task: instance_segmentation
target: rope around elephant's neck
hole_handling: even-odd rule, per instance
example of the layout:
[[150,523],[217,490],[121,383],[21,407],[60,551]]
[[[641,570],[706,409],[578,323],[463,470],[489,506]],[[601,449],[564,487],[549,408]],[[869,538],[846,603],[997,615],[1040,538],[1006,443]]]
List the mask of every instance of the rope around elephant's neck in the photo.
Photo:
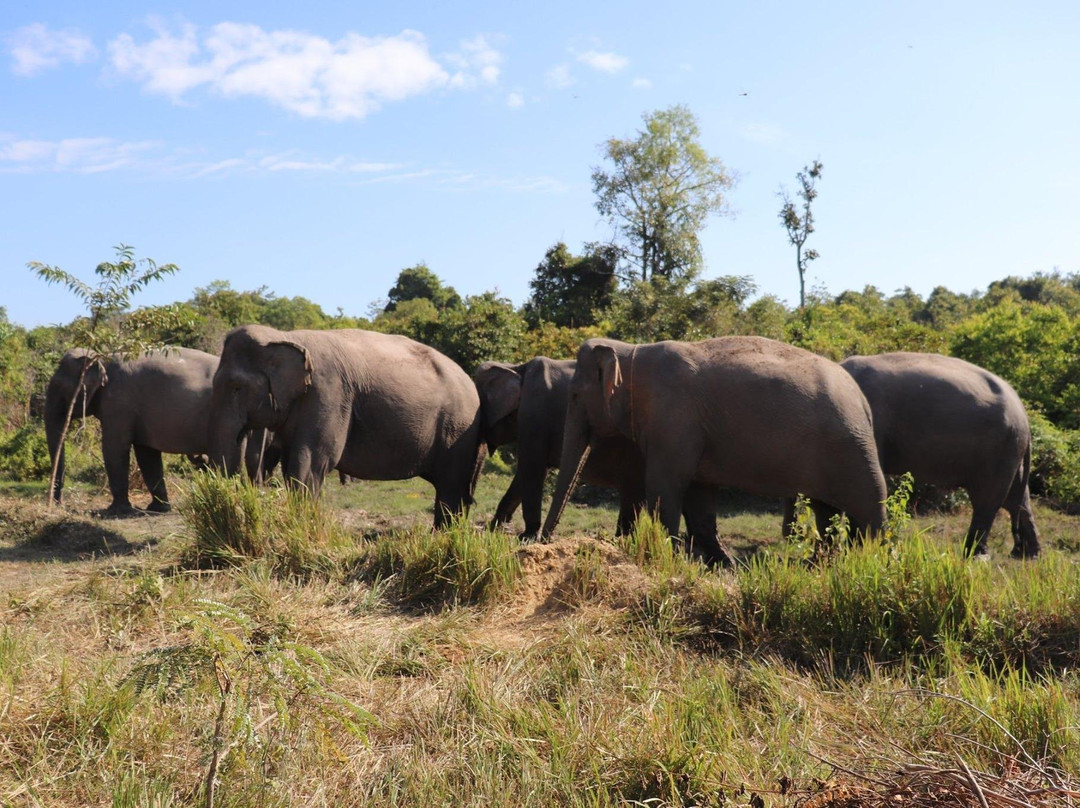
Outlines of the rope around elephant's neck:
[[632,350],[630,360],[630,366],[628,376],[627,390],[629,398],[629,406],[631,439],[636,440],[635,420],[634,411],[634,389],[633,385],[634,367],[636,355],[639,345],[635,344]]

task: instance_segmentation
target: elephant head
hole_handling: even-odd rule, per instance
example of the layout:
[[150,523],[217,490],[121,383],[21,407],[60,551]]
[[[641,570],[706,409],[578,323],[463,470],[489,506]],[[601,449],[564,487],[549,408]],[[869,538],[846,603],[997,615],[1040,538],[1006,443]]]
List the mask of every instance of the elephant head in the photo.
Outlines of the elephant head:
[[98,415],[100,410],[100,392],[107,382],[105,364],[102,359],[83,349],[75,349],[67,352],[62,358],[48,385],[45,400],[44,413],[47,442],[50,458],[57,468],[55,484],[51,495],[54,500],[59,501],[62,493],[65,469],[65,455],[62,434],[70,413],[70,418],[81,418],[85,415]]
[[576,485],[593,446],[598,439],[621,434],[633,439],[629,414],[629,397],[620,364],[620,355],[628,345],[611,340],[589,339],[578,351],[576,368],[571,381],[558,478],[549,513],[541,535],[548,536],[553,532]]
[[500,446],[517,440],[518,410],[520,405],[523,379],[519,367],[499,362],[485,362],[475,371],[474,378],[481,402],[482,438],[490,453]]
[[235,329],[226,338],[219,366],[214,376],[211,408],[209,441],[212,463],[220,465],[230,476],[238,471],[242,458],[244,441],[249,430],[262,428],[276,431],[281,429],[295,400],[306,392],[312,383],[313,366],[308,351],[295,342],[273,338],[280,333],[254,326]]

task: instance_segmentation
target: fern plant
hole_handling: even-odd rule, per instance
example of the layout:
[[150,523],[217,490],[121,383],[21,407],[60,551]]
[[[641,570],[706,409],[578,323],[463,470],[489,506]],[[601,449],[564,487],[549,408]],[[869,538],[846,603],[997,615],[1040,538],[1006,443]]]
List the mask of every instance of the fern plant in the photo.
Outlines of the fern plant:
[[140,656],[120,685],[132,688],[136,697],[151,692],[164,701],[191,694],[207,696],[215,702],[216,716],[209,744],[204,792],[206,808],[213,808],[219,768],[231,751],[241,745],[271,753],[286,748],[285,733],[301,728],[306,718],[321,729],[336,723],[351,734],[363,737],[372,717],[370,713],[333,692],[324,683],[331,670],[319,651],[289,639],[280,625],[268,625],[227,604],[205,599],[196,602],[200,609],[181,618],[189,637],[185,642],[152,650]]

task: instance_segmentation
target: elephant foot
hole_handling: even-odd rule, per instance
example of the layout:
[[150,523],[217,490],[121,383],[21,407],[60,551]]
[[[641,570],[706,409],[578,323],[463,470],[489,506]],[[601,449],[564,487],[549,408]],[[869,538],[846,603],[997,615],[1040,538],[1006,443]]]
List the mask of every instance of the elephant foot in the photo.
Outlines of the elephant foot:
[[100,518],[111,519],[123,519],[139,517],[144,515],[144,512],[135,508],[128,503],[122,504],[113,503],[106,509],[100,512]]
[[148,512],[155,513],[167,513],[171,511],[172,507],[170,503],[166,501],[154,500],[144,509]]
[[538,530],[533,532],[525,531],[518,534],[518,539],[524,543],[532,543],[540,540],[540,532]]
[[1040,547],[1033,547],[1014,546],[1010,554],[1010,557],[1017,560],[1029,560],[1037,558],[1040,553]]

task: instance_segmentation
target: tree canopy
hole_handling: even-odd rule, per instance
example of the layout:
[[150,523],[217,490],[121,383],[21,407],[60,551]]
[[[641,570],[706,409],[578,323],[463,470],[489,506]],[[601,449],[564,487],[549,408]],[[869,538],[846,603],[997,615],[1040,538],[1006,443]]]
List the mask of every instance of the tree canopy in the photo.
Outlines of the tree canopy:
[[601,147],[609,167],[593,167],[592,178],[597,210],[611,223],[624,260],[641,281],[661,277],[672,279],[700,271],[703,263],[699,234],[710,215],[727,211],[726,193],[735,185],[735,178],[718,158],[709,155],[701,143],[697,120],[686,106],[677,105],[643,115],[644,126],[633,138],[611,138]]

